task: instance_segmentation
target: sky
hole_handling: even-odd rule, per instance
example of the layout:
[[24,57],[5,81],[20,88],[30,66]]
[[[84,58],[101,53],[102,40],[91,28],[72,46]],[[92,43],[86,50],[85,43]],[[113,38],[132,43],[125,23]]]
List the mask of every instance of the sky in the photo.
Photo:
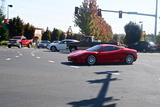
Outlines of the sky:
[[[19,16],[25,23],[29,23],[35,26],[35,27],[42,28],[46,29],[47,27],[51,30],[55,28],[65,31],[71,26],[74,33],[79,33],[79,29],[74,23],[74,12],[75,6],[81,7],[80,6],[84,0],[22,0],[6,0],[5,5],[5,12],[7,15],[7,5],[13,4],[13,8],[9,8],[9,18],[11,18]],[[143,30],[148,34],[154,34],[155,18],[153,17],[144,16],[132,15],[123,14],[121,19],[119,18],[118,13],[102,12],[102,16],[107,23],[112,27],[112,30],[114,34],[125,34],[124,27],[127,24],[131,21],[141,26],[142,23],[138,23],[143,21]],[[155,14],[156,0],[97,0],[97,5],[103,10],[113,10],[117,11],[121,10],[127,12],[136,12],[150,14]],[[160,32],[160,18],[158,18],[157,31],[158,32]],[[158,13],[160,13],[160,2],[159,0],[158,7]],[[157,16],[160,17],[160,14]]]

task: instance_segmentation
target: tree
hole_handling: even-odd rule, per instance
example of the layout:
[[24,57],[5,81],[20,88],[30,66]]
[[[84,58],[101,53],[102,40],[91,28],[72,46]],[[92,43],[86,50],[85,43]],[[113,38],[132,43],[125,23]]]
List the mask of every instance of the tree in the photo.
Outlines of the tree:
[[54,28],[51,34],[51,42],[54,41],[60,40],[64,40],[65,38],[64,32],[61,30]]
[[81,7],[80,5],[79,11],[76,15],[75,13],[75,24],[80,27],[82,35],[83,34],[89,36],[93,36],[97,39],[100,39],[102,41],[108,41],[112,39],[112,31],[111,26],[107,24],[105,20],[100,16],[98,16],[98,7],[96,1],[97,0],[84,0],[84,2],[83,2]]
[[42,40],[48,40],[49,41],[51,36],[51,32],[48,28],[47,26],[47,30],[42,34]]
[[6,24],[3,23],[5,17],[4,16],[2,12],[1,11],[0,9],[0,41],[4,40],[8,40],[8,30]]
[[128,45],[129,45],[138,41],[140,41],[141,36],[141,32],[142,32],[140,28],[140,26],[135,23],[131,22],[129,22],[129,23],[125,25],[124,29],[125,29],[126,36],[125,37],[125,44]]
[[24,36],[28,39],[33,39],[35,30],[35,27],[31,25],[28,23],[24,25]]
[[12,38],[14,36],[22,36],[24,33],[24,24],[23,20],[20,19],[20,17],[15,17],[17,18],[10,19],[8,26],[9,32],[9,37]]

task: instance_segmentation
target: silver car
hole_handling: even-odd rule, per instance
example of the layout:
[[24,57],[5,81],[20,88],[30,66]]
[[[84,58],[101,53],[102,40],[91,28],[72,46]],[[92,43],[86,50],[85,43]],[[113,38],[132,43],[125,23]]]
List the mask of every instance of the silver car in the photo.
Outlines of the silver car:
[[56,42],[50,43],[47,47],[47,49],[51,50],[52,52],[61,51],[59,50],[64,50],[68,49],[67,44],[67,43],[74,42],[80,42],[78,40],[68,39],[64,40],[63,40],[59,42],[54,43]]

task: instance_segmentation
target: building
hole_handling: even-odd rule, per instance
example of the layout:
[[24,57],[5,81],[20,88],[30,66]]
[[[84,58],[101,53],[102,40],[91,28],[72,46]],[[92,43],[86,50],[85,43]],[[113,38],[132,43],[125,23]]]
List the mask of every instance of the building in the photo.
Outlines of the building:
[[35,28],[34,38],[34,42],[37,43],[37,42],[41,42],[42,34],[42,32],[45,30],[42,28]]

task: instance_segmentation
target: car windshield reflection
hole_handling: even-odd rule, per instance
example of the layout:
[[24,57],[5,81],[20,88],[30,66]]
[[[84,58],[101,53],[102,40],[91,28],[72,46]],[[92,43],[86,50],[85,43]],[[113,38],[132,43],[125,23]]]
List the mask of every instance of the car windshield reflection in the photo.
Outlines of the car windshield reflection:
[[102,46],[101,45],[97,45],[95,46],[94,46],[90,48],[86,49],[86,51],[99,51],[100,50]]

